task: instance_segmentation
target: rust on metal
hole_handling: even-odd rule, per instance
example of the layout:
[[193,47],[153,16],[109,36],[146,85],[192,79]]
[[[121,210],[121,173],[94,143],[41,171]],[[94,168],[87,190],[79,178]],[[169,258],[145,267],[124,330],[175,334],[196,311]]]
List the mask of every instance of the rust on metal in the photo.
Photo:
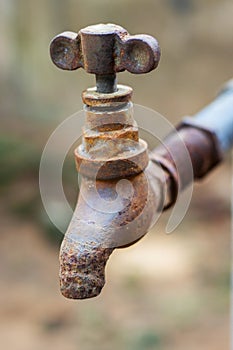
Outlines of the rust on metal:
[[147,73],[157,67],[160,59],[160,49],[157,40],[151,36],[147,35],[135,35],[131,36],[124,28],[113,24],[98,24],[81,29],[79,33],[65,32],[55,37],[52,41],[50,47],[51,57],[55,65],[62,69],[69,70],[77,69],[81,67],[85,69],[88,73],[92,73],[98,75],[107,75],[126,70],[132,73],[137,74]]
[[[175,203],[179,189],[184,189],[192,179],[181,159],[182,149],[185,145],[192,163],[194,178],[201,178],[221,160],[221,156],[216,138],[213,132],[196,125],[190,120],[186,120],[177,128],[177,132],[168,136],[161,145],[148,155],[146,142],[139,138],[137,123],[133,119],[132,88],[116,84],[116,73],[126,70],[135,74],[147,73],[156,68],[160,58],[160,49],[156,39],[148,35],[131,35],[122,27],[111,24],[100,24],[82,29],[78,33],[66,32],[55,37],[51,42],[50,51],[52,60],[57,67],[67,70],[74,70],[82,67],[89,73],[96,74],[96,87],[85,90],[82,95],[86,117],[82,143],[75,151],[75,158],[77,169],[82,175],[80,191],[75,211],[62,243],[60,253],[60,282],[62,294],[67,298],[78,299],[90,298],[99,295],[105,283],[105,266],[109,257],[115,248],[127,247],[142,238],[150,228],[158,212],[167,208]],[[179,174],[175,164],[178,159],[180,167]]]
[[[90,177],[94,176],[98,179],[103,179],[107,180],[117,178],[121,179],[122,178],[135,175],[141,172],[145,169],[148,164],[147,144],[141,139],[139,145],[137,152],[125,151],[121,157],[119,154],[114,157],[103,159],[105,158],[95,158],[89,154],[88,155],[82,152],[82,145],[77,149],[75,151],[75,157],[77,170],[83,175]],[[112,139],[110,142],[105,144],[108,149],[110,145],[114,151],[120,147],[124,146],[124,142],[120,139],[114,148],[114,142]],[[129,142],[127,142],[126,148],[128,148]]]
[[108,144],[108,146],[115,143],[120,143],[121,139],[131,140],[138,143],[139,139],[138,134],[138,130],[136,126],[131,126],[123,127],[121,123],[116,125],[112,124],[106,124],[96,130],[89,130],[91,129],[84,130],[84,138],[83,142],[85,150],[85,151],[89,151],[94,148],[98,147],[99,143],[103,142]]
[[[75,151],[75,157],[77,169],[81,174],[92,178],[109,180],[110,179],[133,176],[143,171],[148,164],[148,160],[147,145],[145,141],[139,139],[138,132],[138,128],[132,114],[132,105],[129,104],[123,108],[112,110],[96,111],[96,109],[88,108],[86,119],[86,126],[83,130],[83,142]],[[99,124],[99,117],[102,124]],[[114,124],[114,118],[116,122]]]
[[60,254],[60,284],[61,292],[66,298],[77,299],[82,299],[91,298],[99,295],[105,283],[105,266],[108,259],[113,250],[110,248],[103,248],[90,243],[84,242],[83,244],[72,239],[71,240],[66,236],[63,241],[61,249],[63,254]]
[[132,102],[128,102],[127,104],[115,105],[115,102],[111,107],[101,106],[96,107],[84,106],[84,108],[86,117],[85,124],[87,128],[94,130],[102,131],[107,130],[109,124],[112,127],[108,130],[118,130],[128,126],[132,126],[132,127],[136,125],[133,116],[133,106]]
[[133,91],[131,87],[120,85],[118,83],[117,87],[117,91],[113,93],[100,93],[98,92],[96,87],[85,90],[82,94],[82,98],[84,103],[89,106],[96,107],[109,107],[116,108],[117,106],[121,106],[131,101]]
[[[153,150],[150,154],[150,159],[154,162],[159,164],[169,173],[170,177],[169,185],[171,194],[169,207],[175,203],[177,197],[178,191],[186,188],[192,179],[187,169],[186,164],[181,164],[181,168],[178,175],[174,157],[178,160],[182,160],[180,156],[184,144],[189,154],[192,165],[194,180],[202,178],[222,160],[222,155],[219,147],[219,143],[215,135],[211,130],[195,125],[191,118],[186,118],[177,128],[177,132],[169,135],[165,139],[163,143]],[[180,138],[183,142],[183,146],[180,140]]]
[[[148,180],[151,175],[147,169],[148,162],[147,145],[145,141],[139,139],[137,125],[133,117],[132,102],[125,105],[108,108],[86,107],[86,122],[83,131],[83,142],[75,151],[75,158],[78,171],[83,175],[77,205],[72,219],[63,241],[60,254],[60,281],[62,294],[66,297],[76,299],[90,298],[98,295],[104,286],[105,280],[105,265],[110,255],[115,248],[125,247],[135,243],[148,231],[152,221],[162,203],[163,193],[156,193]],[[117,197],[124,206],[117,207],[112,211],[108,209]],[[122,184],[121,195],[118,194],[116,189],[121,179],[128,180]],[[129,184],[134,191],[131,196],[126,196]],[[100,201],[104,201],[104,208],[101,208]],[[157,188],[163,188],[162,184]]]
[[[98,295],[101,291],[105,283],[105,265],[110,255],[114,249],[128,246],[133,244],[144,236],[149,229],[156,211],[160,204],[160,197],[154,193],[147,176],[144,172],[127,179],[134,190],[132,198],[122,197],[125,202],[123,208],[113,212],[100,210],[100,199],[106,201],[105,208],[108,208],[108,204],[115,200],[116,194],[116,186],[120,179],[106,181],[83,177],[81,185],[79,199],[72,219],[63,241],[60,254],[60,282],[62,294],[67,298],[78,299],[90,298]],[[124,194],[126,190],[123,183],[122,193]]]
[[55,37],[50,44],[50,53],[52,60],[57,67],[66,70],[74,70],[82,67],[89,73],[96,74],[96,82],[97,92],[104,93],[113,93],[117,91],[116,78],[116,73],[126,70],[135,74],[141,74],[149,72],[157,67],[160,59],[160,48],[156,39],[148,35],[131,35],[123,28],[117,25],[111,24],[98,24],[81,29],[78,33],[69,32],[65,32]]
[[[180,125],[176,128],[179,130],[186,128],[186,136],[189,129],[191,130],[189,139],[190,138],[193,140],[191,144],[197,144],[196,149],[198,147],[199,153],[198,151],[199,156],[197,157],[201,158],[200,152],[202,154],[202,158],[206,159],[202,161],[202,167],[198,170],[194,169],[195,178],[201,178],[207,174],[210,171],[218,164],[222,161],[223,157],[222,152],[220,148],[219,142],[215,133],[211,128],[204,127],[203,125],[199,125],[193,118],[187,117],[182,120]],[[199,137],[190,135],[194,129],[199,131],[198,136]],[[196,156],[190,152],[191,160]],[[190,146],[187,145],[188,151]],[[202,134],[202,142],[200,138]],[[193,164],[194,164],[194,159],[192,160]],[[187,135],[185,139],[189,137]],[[191,148],[195,148],[192,145]]]
[[[157,168],[155,164],[149,162],[146,142],[139,138],[137,125],[133,117],[133,107],[131,101],[133,91],[131,87],[116,84],[116,73],[126,70],[135,74],[140,74],[149,72],[157,67],[160,57],[160,49],[156,39],[148,35],[130,35],[124,28],[111,24],[100,24],[82,29],[78,33],[66,32],[55,37],[51,42],[50,51],[52,60],[57,67],[67,70],[74,70],[82,67],[89,73],[96,74],[96,87],[85,90],[82,96],[85,107],[86,118],[82,143],[75,151],[75,158],[78,171],[82,174],[82,179],[79,197],[74,214],[63,241],[60,253],[60,282],[62,294],[66,297],[76,299],[90,298],[99,294],[105,282],[105,265],[110,255],[115,248],[126,247],[138,241],[149,229],[158,209],[162,207],[164,198],[163,190],[169,181],[162,179],[151,172]],[[147,178],[159,183],[156,191]],[[117,207],[112,211],[108,209],[114,204],[116,199]],[[117,193],[117,188],[121,182],[121,193]],[[133,190],[127,195],[129,188]],[[101,210],[102,200],[104,204]]]

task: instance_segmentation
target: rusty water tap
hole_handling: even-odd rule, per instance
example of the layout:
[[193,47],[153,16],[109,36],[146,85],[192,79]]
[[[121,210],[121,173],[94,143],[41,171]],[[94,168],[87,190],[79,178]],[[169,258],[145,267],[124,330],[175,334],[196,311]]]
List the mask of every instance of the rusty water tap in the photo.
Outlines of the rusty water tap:
[[66,297],[76,299],[90,298],[99,294],[105,282],[105,265],[114,248],[128,246],[138,240],[148,231],[156,208],[160,205],[151,190],[145,172],[148,166],[147,144],[139,138],[137,125],[133,117],[133,106],[131,100],[132,90],[129,86],[117,85],[116,78],[116,73],[126,70],[135,74],[140,74],[149,72],[157,67],[160,57],[160,49],[156,39],[148,35],[131,35],[122,27],[112,24],[100,24],[81,29],[78,33],[66,32],[57,36],[52,40],[50,48],[52,60],[57,67],[67,70],[74,70],[82,67],[89,73],[96,74],[96,87],[85,90],[82,95],[86,117],[86,122],[83,132],[83,142],[75,151],[75,158],[78,171],[82,174],[82,182],[78,201],[74,214],[63,241],[60,254],[60,281],[62,294]]

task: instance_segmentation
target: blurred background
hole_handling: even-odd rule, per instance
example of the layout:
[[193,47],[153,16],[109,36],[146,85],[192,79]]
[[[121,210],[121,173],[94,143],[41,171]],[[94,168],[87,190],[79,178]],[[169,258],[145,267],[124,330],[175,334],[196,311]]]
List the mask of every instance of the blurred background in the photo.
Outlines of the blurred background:
[[[14,350],[82,350],[132,349],[197,350],[220,350],[229,348],[230,281],[230,157],[207,178],[196,185],[190,208],[182,223],[171,236],[164,233],[169,212],[163,215],[154,229],[139,243],[127,249],[115,251],[107,267],[107,283],[101,295],[95,299],[83,301],[69,301],[60,295],[58,277],[58,252],[62,236],[49,221],[41,203],[38,184],[38,172],[41,153],[49,136],[59,123],[82,107],[80,95],[83,89],[94,84],[94,78],[81,70],[72,73],[59,70],[52,64],[48,52],[49,42],[57,34],[67,30],[76,31],[90,24],[112,22],[123,26],[131,33],[149,33],[158,39],[162,49],[161,62],[158,69],[150,74],[138,76],[122,73],[118,76],[120,81],[134,87],[134,102],[157,110],[175,124],[185,115],[194,114],[213,99],[224,82],[232,77],[233,48],[233,2],[229,0],[120,0],[116,1],[72,0],[0,0],[0,189],[0,339],[1,349]],[[71,151],[66,160],[63,173],[65,191],[70,203],[74,206],[77,193],[77,176]]]

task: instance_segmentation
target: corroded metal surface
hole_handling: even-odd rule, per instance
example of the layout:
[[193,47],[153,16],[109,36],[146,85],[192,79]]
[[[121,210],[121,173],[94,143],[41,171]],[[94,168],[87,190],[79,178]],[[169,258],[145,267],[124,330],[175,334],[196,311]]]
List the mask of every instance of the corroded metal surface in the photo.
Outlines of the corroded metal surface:
[[114,108],[118,106],[121,106],[129,102],[131,99],[133,91],[131,87],[120,85],[118,83],[117,87],[117,91],[112,93],[102,93],[98,92],[96,87],[90,88],[86,90],[82,93],[82,98],[84,103],[89,106],[98,107],[110,107]]
[[[116,201],[116,190],[119,179],[108,181],[94,180],[89,178],[83,177],[78,202],[72,220],[62,243],[60,255],[60,279],[61,291],[64,296],[68,298],[77,299],[90,298],[98,295],[105,283],[105,273],[104,271],[107,260],[114,249],[131,245],[143,237],[149,229],[151,225],[162,200],[162,193],[156,193],[154,187],[150,187],[149,174],[143,172],[128,179],[126,183],[122,183],[121,194],[118,193],[118,201]],[[133,189],[132,197],[126,195],[129,187],[129,182]],[[115,200],[116,206],[113,210],[109,210],[109,207]],[[163,187],[158,184],[158,191]]]
[[122,128],[126,126],[136,126],[133,116],[133,106],[132,102],[128,102],[130,103],[118,105],[113,104],[110,108],[105,106],[94,107],[84,106],[86,117],[85,123],[86,127],[93,130],[97,130],[102,131],[107,129],[110,124],[112,130]]
[[82,67],[89,73],[100,75],[108,75],[125,70],[137,74],[146,73],[156,68],[159,62],[160,56],[160,49],[157,40],[151,36],[147,35],[135,35],[131,36],[124,28],[113,24],[100,24],[87,27],[79,31],[79,33],[67,32],[60,34],[53,39],[50,46],[51,57],[55,65],[62,69],[73,70]]
[[98,109],[89,107],[86,111],[86,124],[83,130],[83,139],[82,143],[75,151],[75,158],[77,169],[81,174],[92,178],[109,180],[109,179],[129,177],[137,174],[143,171],[148,164],[148,160],[147,145],[145,141],[139,139],[138,128],[133,116],[132,104],[129,102],[126,106],[116,109],[110,108]]
[[[49,48],[52,60],[57,67],[67,70],[74,70],[82,67],[89,73],[96,74],[96,87],[88,89],[81,94],[85,105],[86,117],[82,143],[75,151],[75,158],[78,171],[83,175],[78,202],[72,219],[63,241],[60,253],[60,281],[62,294],[66,297],[76,299],[90,298],[99,294],[105,282],[105,265],[112,251],[116,248],[129,246],[137,241],[148,231],[159,208],[163,206],[164,195],[162,190],[168,183],[152,173],[156,166],[153,162],[148,165],[147,143],[139,139],[138,128],[134,120],[131,100],[132,94],[132,88],[116,84],[116,73],[126,70],[135,74],[147,73],[156,68],[160,59],[160,49],[156,39],[148,35],[136,35],[132,36],[122,27],[112,24],[100,24],[82,29],[78,33],[66,32],[54,37]],[[153,187],[148,178],[153,178]]]
[[122,27],[112,24],[98,24],[81,29],[79,33],[65,32],[55,37],[50,44],[50,52],[52,60],[57,67],[67,70],[74,70],[82,67],[89,73],[96,74],[96,81],[97,91],[101,93],[113,93],[117,91],[116,80],[116,73],[126,70],[135,74],[140,74],[149,72],[157,67],[160,59],[160,48],[156,39],[148,35],[131,35]]
[[[186,137],[184,138],[192,141],[190,142],[192,151],[190,151],[191,159],[195,157],[195,153],[197,153],[197,147],[199,151],[199,159],[201,157],[200,153],[202,153],[202,167],[200,167],[198,171],[194,168],[194,174],[195,178],[201,178],[207,174],[213,168],[222,161],[223,157],[223,152],[220,147],[220,144],[214,131],[211,126],[208,128],[200,123],[193,118],[187,117],[182,120],[181,124],[177,127],[178,131],[186,128]],[[188,151],[190,147],[186,140]],[[192,134],[195,129],[196,136]],[[202,135],[202,142],[200,139]],[[190,134],[189,137],[187,134]],[[194,158],[193,161],[194,164]]]
[[82,67],[88,72],[96,75],[96,87],[83,92],[82,97],[85,104],[86,119],[82,143],[75,151],[75,158],[78,171],[83,175],[76,209],[66,233],[60,250],[60,282],[62,294],[67,298],[82,299],[97,296],[101,291],[105,282],[105,264],[115,248],[127,247],[143,237],[155,221],[157,213],[171,206],[176,200],[178,192],[186,187],[192,179],[182,159],[182,149],[186,147],[190,156],[193,168],[194,178],[200,178],[210,171],[221,159],[218,142],[212,131],[196,125],[191,121],[185,121],[177,128],[177,132],[168,136],[161,145],[151,152],[149,161],[146,143],[138,137],[138,129],[133,117],[131,98],[132,88],[116,84],[116,73],[126,70],[135,74],[147,73],[157,67],[160,57],[160,50],[157,40],[147,35],[129,35],[124,28],[111,24],[102,24],[81,29],[79,33],[65,32],[54,38],[50,47],[51,59],[60,69],[73,70]]
[[[97,179],[104,179],[106,180],[116,178],[122,178],[138,174],[145,169],[148,164],[147,144],[143,140],[139,140],[137,147],[135,145],[135,141],[131,142],[122,138],[120,139],[112,139],[107,142],[102,140],[94,147],[98,147],[95,152],[85,152],[82,144],[75,151],[75,158],[77,170],[83,175],[90,177],[94,177]],[[103,155],[104,153],[111,156],[105,158]],[[96,155],[98,154],[102,155],[102,157]]]
[[113,250],[114,249],[99,247],[94,244],[83,242],[83,244],[72,239],[71,240],[66,236],[62,244],[60,258],[60,286],[62,294],[67,298],[76,299],[84,299],[94,297],[99,295],[105,283],[105,266],[109,257]]
[[86,122],[83,131],[83,142],[75,151],[76,164],[79,171],[83,175],[77,205],[72,219],[63,241],[60,254],[60,281],[62,294],[66,297],[76,299],[90,298],[99,294],[105,282],[105,275],[104,271],[107,260],[114,249],[131,245],[140,239],[149,229],[157,213],[157,209],[161,208],[164,195],[161,189],[165,189],[165,184],[161,179],[157,179],[160,185],[155,186],[156,175],[153,175],[153,186],[150,185],[151,171],[152,167],[147,167],[148,163],[147,144],[138,138],[138,128],[133,116],[132,103],[118,107],[102,108],[90,107],[86,108]]
[[[153,150],[150,154],[150,159],[154,162],[160,164],[169,174],[170,179],[169,184],[171,194],[169,207],[175,203],[178,193],[178,189],[181,190],[185,189],[190,183],[190,181],[204,177],[207,174],[222,160],[222,155],[219,147],[219,143],[213,131],[197,126],[191,119],[185,119],[177,128],[177,132],[169,135],[165,139],[163,143]],[[186,165],[182,160],[182,148],[185,146],[189,154],[192,165],[193,173],[193,177],[190,177],[190,172]],[[179,163],[179,173],[175,165]]]

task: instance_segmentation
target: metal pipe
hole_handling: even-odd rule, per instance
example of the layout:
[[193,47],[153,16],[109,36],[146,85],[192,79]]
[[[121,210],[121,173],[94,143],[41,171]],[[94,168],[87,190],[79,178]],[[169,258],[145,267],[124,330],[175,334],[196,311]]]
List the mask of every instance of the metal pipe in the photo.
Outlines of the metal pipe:
[[[168,208],[175,203],[177,197],[178,191],[184,189],[194,180],[201,178],[207,174],[222,160],[224,155],[233,145],[233,81],[230,81],[218,97],[209,105],[192,117],[184,118],[182,122],[177,126],[177,131],[169,135],[164,139],[163,143],[153,150],[150,155],[150,159],[154,162],[160,164],[170,175],[170,202]],[[185,144],[191,160],[193,173],[191,174],[182,156],[182,150]],[[176,165],[179,164],[179,172]]]
[[233,78],[225,86],[225,87],[216,99],[210,104],[199,112],[194,116],[193,124],[207,128],[214,132],[219,142],[219,146],[223,153],[229,150],[233,145]]

